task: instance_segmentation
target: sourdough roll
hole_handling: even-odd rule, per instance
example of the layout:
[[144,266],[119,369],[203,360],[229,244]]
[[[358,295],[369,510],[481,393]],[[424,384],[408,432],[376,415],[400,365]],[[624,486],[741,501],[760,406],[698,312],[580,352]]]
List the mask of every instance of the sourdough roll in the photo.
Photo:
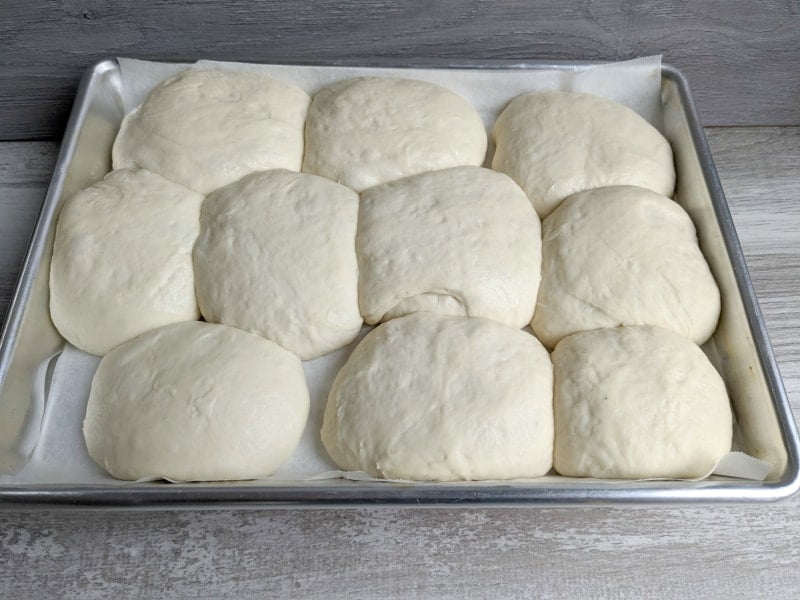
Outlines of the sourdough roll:
[[83,428],[89,455],[103,468],[118,479],[162,478],[191,481],[253,479],[272,474],[289,458],[300,439],[309,412],[309,397],[300,360],[276,344],[253,334],[220,325],[193,322],[173,325],[152,331],[116,348],[102,359],[93,380]]
[[50,274],[50,313],[52,321],[63,337],[80,349],[96,355],[103,355],[114,347],[147,331],[167,324],[198,319],[199,313],[195,296],[191,251],[199,230],[199,214],[203,196],[143,169],[111,171],[105,178],[67,200],[61,210],[55,236]]
[[341,469],[365,472],[374,477],[426,481],[477,480],[534,477],[548,473],[552,464],[553,425],[552,406],[552,366],[547,352],[531,334],[489,320],[420,313],[388,321],[371,332],[360,342],[332,384],[321,434],[327,452]]
[[720,292],[699,247],[694,225],[688,215],[675,201],[645,189],[631,186],[619,186],[577,193],[565,200],[543,223],[542,280],[532,324],[535,333],[550,348],[562,338],[574,332],[621,325],[654,325],[675,332],[701,345],[714,333],[720,313]]
[[620,327],[577,333],[561,340],[552,355],[555,378],[554,392],[555,436],[554,467],[562,476],[613,478],[696,478],[706,476],[731,448],[732,417],[724,382],[700,348],[687,339],[657,327]]
[[236,327],[259,334],[280,344],[305,360],[321,356],[347,344],[355,338],[362,325],[357,296],[358,270],[355,249],[356,222],[358,215],[358,196],[353,190],[320,177],[283,170],[272,170],[251,175],[210,195],[202,205],[201,230],[193,251],[198,303],[206,320]]
[[205,195],[252,172],[275,168],[300,171],[304,149],[303,130],[310,97],[296,86],[258,73],[208,69],[189,69],[170,78],[158,85],[141,104],[125,117],[113,146],[112,159],[114,168],[143,167]]
[[512,100],[499,116],[493,128],[493,138],[496,145],[492,168],[509,174],[525,191],[542,219],[553,211],[564,198],[579,191],[608,186],[633,185],[644,187],[666,196],[672,196],[675,183],[675,172],[670,144],[652,125],[632,110],[611,100],[587,94],[563,91],[548,91],[523,94]]
[[487,146],[487,134],[481,118],[467,101],[453,92],[434,83],[398,78],[362,77],[335,82],[317,92],[309,110],[306,128],[306,151],[302,171],[326,177],[358,191],[393,180],[423,172],[463,165],[483,165]]
[[418,311],[488,318],[516,327],[527,326],[533,313],[540,276],[541,248],[539,219],[521,189],[506,175],[478,167],[457,167],[417,175],[372,188],[362,193],[356,244],[359,264],[359,303],[366,322],[371,324]]

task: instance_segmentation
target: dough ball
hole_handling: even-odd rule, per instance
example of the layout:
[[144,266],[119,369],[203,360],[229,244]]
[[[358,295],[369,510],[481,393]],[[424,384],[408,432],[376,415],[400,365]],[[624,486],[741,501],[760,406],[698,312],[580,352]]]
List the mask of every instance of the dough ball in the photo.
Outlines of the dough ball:
[[263,335],[305,359],[315,358],[346,345],[356,337],[362,325],[358,304],[358,269],[355,250],[356,223],[358,216],[358,195],[352,190],[323,178],[284,170],[273,170],[251,175],[210,195],[203,205],[201,213],[201,232],[193,251],[198,302],[205,320],[233,326]]
[[564,476],[608,478],[693,478],[705,476],[731,448],[732,418],[724,383],[703,352],[692,342],[663,329],[645,326],[604,329],[574,334],[561,341],[552,354],[555,376],[555,440],[554,467]]
[[63,337],[82,350],[98,355],[151,329],[177,322],[199,319],[199,313],[195,297],[191,251],[199,230],[199,214],[203,196],[145,170],[120,170],[111,172],[101,181],[71,197],[62,208],[56,231],[50,274],[50,311],[52,320]]
[[274,343],[255,335],[232,328],[199,322],[172,325],[149,332],[113,350],[103,358],[93,380],[83,427],[87,447],[92,458],[114,477],[127,480],[156,477],[185,481],[252,479],[272,474],[289,458],[300,439],[309,412],[309,397],[300,360]]
[[540,277],[541,249],[540,222],[522,190],[506,175],[476,167],[458,167],[417,175],[369,189],[362,194],[357,241],[360,274],[359,299],[362,313],[369,324],[418,311],[430,311],[446,314],[489,318],[516,327],[527,326],[533,313]]
[[300,171],[303,154],[303,130],[310,97],[296,86],[256,73],[219,70],[190,69],[164,81],[151,92],[142,104],[125,117],[113,146],[112,157],[114,168],[144,167],[189,188],[205,194],[254,172],[274,168]]
[[360,191],[382,183],[423,172],[463,165],[483,165],[487,146],[487,134],[481,118],[467,101],[451,91],[432,83],[407,79],[365,77],[340,81],[324,88],[315,95],[309,111],[306,129],[306,153],[302,171],[323,176]]
[[608,186],[633,185],[644,187],[666,196],[672,196],[675,183],[675,172],[670,144],[654,127],[632,110],[611,100],[587,94],[561,91],[527,93],[512,100],[496,121],[493,132],[496,149],[492,165],[494,169],[507,173],[524,189],[540,216],[544,218],[567,196],[580,191]]
[[574,332],[621,325],[656,325],[700,343],[704,342],[714,333],[720,312],[720,295],[716,283],[700,250],[692,221],[683,209],[671,199],[639,187],[623,186],[581,192],[570,197],[543,222],[542,281],[532,325],[537,336],[551,348],[562,338]]
[[552,407],[552,366],[547,352],[531,334],[487,320],[420,313],[389,321],[366,335],[335,379],[325,412],[321,438],[331,458],[344,470],[365,471],[374,477],[426,481],[503,479],[541,476],[552,467],[553,422]]

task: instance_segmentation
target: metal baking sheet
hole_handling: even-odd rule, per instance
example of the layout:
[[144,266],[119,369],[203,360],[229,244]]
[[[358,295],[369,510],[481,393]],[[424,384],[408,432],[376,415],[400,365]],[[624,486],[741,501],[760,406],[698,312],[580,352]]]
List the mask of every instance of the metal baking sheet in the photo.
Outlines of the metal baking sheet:
[[[693,217],[702,248],[718,281],[723,299],[723,311],[717,332],[705,349],[726,380],[737,422],[736,438],[745,451],[776,465],[764,483],[712,476],[702,481],[609,481],[547,477],[539,481],[399,484],[337,480],[285,482],[275,481],[175,484],[159,482],[105,485],[82,485],[66,483],[0,484],[0,509],[25,505],[119,507],[160,507],[307,506],[383,504],[498,504],[528,506],[550,504],[772,501],[789,496],[800,487],[797,431],[726,202],[684,77],[672,67],[662,66],[662,94],[665,133],[673,147],[678,175],[676,199]],[[15,471],[24,461],[24,433],[33,418],[31,396],[34,380],[49,376],[40,366],[64,344],[50,322],[48,308],[48,273],[55,221],[60,201],[100,178],[110,169],[110,149],[124,111],[113,92],[121,85],[119,62],[110,58],[96,64],[83,76],[53,175],[0,340],[0,473]],[[507,62],[405,65],[419,67],[475,69],[476,74],[497,68],[565,71],[588,67],[595,63],[556,63],[531,61],[521,65]]]

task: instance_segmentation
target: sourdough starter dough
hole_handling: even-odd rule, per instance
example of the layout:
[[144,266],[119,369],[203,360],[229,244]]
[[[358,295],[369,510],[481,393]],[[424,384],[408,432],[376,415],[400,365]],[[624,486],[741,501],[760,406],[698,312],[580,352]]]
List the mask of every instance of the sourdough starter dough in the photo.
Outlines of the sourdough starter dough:
[[375,477],[427,481],[503,479],[541,476],[550,470],[552,463],[553,426],[552,405],[552,366],[546,350],[531,334],[489,320],[419,313],[389,321],[371,332],[359,344],[335,380],[330,393],[321,434],[330,456],[342,469],[366,472]]
[[554,467],[564,476],[608,478],[694,478],[706,476],[731,448],[732,418],[724,383],[701,349],[690,341],[660,328],[643,326],[611,328],[578,333],[561,340],[552,355],[555,375],[555,442]]
[[205,194],[254,172],[274,168],[282,168],[300,171],[304,149],[303,130],[310,97],[298,87],[257,73],[220,70],[189,69],[163,82],[150,93],[142,104],[125,117],[113,146],[112,157],[114,169],[130,167],[144,167],[180,184]]
[[205,320],[233,326],[260,334],[280,344],[305,360],[323,355],[347,344],[355,338],[362,325],[357,296],[358,280],[355,240],[359,197],[353,190],[320,177],[283,170],[273,170],[251,175],[210,195],[202,206],[201,232],[194,249],[197,296]]
[[566,199],[542,224],[542,281],[532,325],[537,336],[551,348],[563,337],[575,332],[619,325],[656,325],[672,331],[699,343],[705,342],[714,332],[720,312],[720,295],[716,283],[700,250],[692,221],[683,209],[671,199],[642,188],[623,186],[581,192]]
[[174,325],[152,331],[115,349],[103,358],[93,380],[84,423],[84,434],[90,456],[114,477],[129,480],[152,477],[192,481],[250,479],[270,475],[289,458],[300,438],[309,411],[309,397],[300,360],[274,343],[253,334],[220,325],[194,322]]
[[309,111],[306,129],[306,153],[302,171],[324,176],[359,191],[376,185],[418,173],[462,165],[483,165],[487,146],[487,134],[481,118],[465,99],[436,84],[414,80],[395,78],[364,77],[340,81],[324,88],[315,95]]
[[101,181],[71,197],[62,208],[56,231],[50,274],[50,311],[52,320],[63,337],[83,351],[102,356],[115,346],[151,329],[172,323],[199,319],[199,313],[195,297],[191,251],[199,230],[199,214],[203,196],[145,170],[121,170],[111,172]]
[[368,324],[418,311],[488,318],[516,327],[527,326],[533,313],[540,277],[541,251],[540,222],[522,190],[506,175],[478,167],[458,167],[416,175],[369,189],[362,194],[357,241],[360,276],[359,297],[361,310]]
[[492,167],[508,174],[524,189],[540,216],[544,218],[567,196],[583,190],[618,185],[638,185],[667,196],[674,194],[675,172],[670,144],[654,127],[632,110],[611,100],[587,94],[562,91],[528,93],[517,97],[500,114],[492,131],[496,147]]

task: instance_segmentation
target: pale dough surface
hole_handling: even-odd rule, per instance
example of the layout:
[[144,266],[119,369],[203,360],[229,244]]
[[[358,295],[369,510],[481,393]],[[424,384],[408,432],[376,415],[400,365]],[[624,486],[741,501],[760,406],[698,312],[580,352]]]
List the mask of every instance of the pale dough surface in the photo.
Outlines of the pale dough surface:
[[699,343],[705,342],[714,332],[720,312],[720,293],[698,244],[695,228],[688,214],[671,199],[639,187],[621,186],[581,192],[565,200],[542,224],[542,280],[532,324],[537,336],[551,348],[563,337],[575,332],[619,325],[656,325],[672,331]]
[[419,313],[389,321],[371,332],[358,345],[336,379],[330,392],[321,434],[324,445],[334,461],[343,469],[370,473],[373,477],[427,481],[501,479],[541,476],[550,470],[552,463],[553,426],[552,403],[552,366],[547,352],[531,334],[487,320]]
[[306,129],[306,152],[302,171],[324,176],[359,191],[383,183],[418,173],[462,165],[482,166],[487,148],[487,134],[480,116],[464,98],[436,84],[415,80],[396,78],[363,77],[341,81],[324,88],[315,95],[309,111]]
[[363,324],[358,305],[358,268],[355,250],[355,240],[359,198],[353,190],[320,177],[283,170],[272,170],[251,175],[210,195],[202,206],[201,231],[193,252],[198,302],[206,321],[222,323],[260,334],[280,344],[305,360],[323,355],[347,344],[355,338]]
[[541,251],[541,225],[523,191],[506,175],[478,167],[458,167],[417,175],[372,188],[362,194],[358,228],[357,245],[360,272],[359,297],[361,309],[368,324],[418,311],[489,318],[516,327],[527,326],[533,313],[540,277]]
[[52,320],[63,337],[78,348],[101,356],[115,346],[151,329],[172,323],[199,319],[199,313],[195,296],[191,251],[199,230],[199,214],[203,196],[145,170],[121,170],[111,172],[101,181],[71,197],[62,208],[57,226],[50,272],[50,311]]
[[173,325],[150,332],[115,349],[103,358],[94,377],[83,428],[88,450],[94,460],[116,478],[128,480],[152,477],[192,481],[251,479],[269,475],[288,459],[300,439],[309,411],[309,397],[300,360],[276,344],[253,334],[221,325],[194,322]]
[[574,334],[561,341],[552,354],[555,376],[554,400],[556,428],[554,462],[555,469],[564,476],[607,478],[703,478],[731,448],[732,417],[724,382],[700,348],[685,338],[657,327],[618,327]]
[[544,219],[567,196],[583,190],[619,185],[634,185],[647,188],[666,196],[672,196],[675,183],[675,172],[670,144],[653,126],[632,110],[611,100],[587,94],[562,91],[526,93],[512,100],[499,116],[493,128],[493,136],[496,146],[492,167],[508,174],[524,189],[540,216]]
[[254,172],[274,168],[284,168],[297,171],[301,168],[304,146],[303,133],[310,97],[298,87],[257,73],[217,70],[189,69],[159,84],[140,105],[125,117],[113,146],[112,159],[114,168],[144,167],[180,184],[205,194]]

